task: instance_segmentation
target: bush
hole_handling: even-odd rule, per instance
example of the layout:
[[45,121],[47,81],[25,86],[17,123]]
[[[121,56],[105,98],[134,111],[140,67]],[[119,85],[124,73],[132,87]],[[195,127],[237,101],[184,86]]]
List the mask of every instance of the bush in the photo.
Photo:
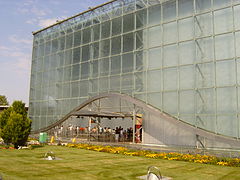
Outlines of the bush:
[[19,101],[15,101],[12,105],[12,106],[5,110],[0,114],[0,135],[4,141],[4,142],[8,144],[12,143],[16,149],[18,146],[22,146],[26,143],[31,130],[31,121],[27,116],[27,112],[25,108],[25,104],[23,102]]

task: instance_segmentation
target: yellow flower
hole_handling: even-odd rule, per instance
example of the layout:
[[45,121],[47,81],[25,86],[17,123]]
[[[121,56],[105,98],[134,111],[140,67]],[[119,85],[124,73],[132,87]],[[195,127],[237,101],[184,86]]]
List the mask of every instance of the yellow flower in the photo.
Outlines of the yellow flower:
[[150,158],[154,158],[158,157],[158,154],[146,154],[145,156]]
[[228,164],[229,163],[225,162],[220,161],[222,162],[217,162],[217,165],[227,166]]

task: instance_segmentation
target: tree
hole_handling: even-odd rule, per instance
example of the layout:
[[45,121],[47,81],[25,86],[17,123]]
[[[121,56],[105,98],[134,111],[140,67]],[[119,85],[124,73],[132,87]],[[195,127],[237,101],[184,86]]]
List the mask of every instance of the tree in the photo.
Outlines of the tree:
[[25,145],[26,142],[31,130],[31,121],[27,116],[27,112],[25,108],[25,104],[23,102],[19,101],[14,101],[16,102],[13,102],[12,106],[5,110],[0,114],[0,135],[4,141],[4,142],[8,144],[11,143],[13,144],[15,148]]
[[0,105],[6,106],[10,104],[8,102],[6,96],[2,95],[0,95]]

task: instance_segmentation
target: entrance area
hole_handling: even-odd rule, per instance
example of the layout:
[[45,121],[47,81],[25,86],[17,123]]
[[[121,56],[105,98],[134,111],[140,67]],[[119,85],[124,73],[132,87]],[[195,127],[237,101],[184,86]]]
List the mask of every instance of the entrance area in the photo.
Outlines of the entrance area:
[[239,140],[217,134],[213,132],[210,132],[187,123],[144,102],[128,95],[116,93],[105,93],[93,97],[85,101],[80,105],[64,116],[60,118],[48,127],[32,132],[32,134],[38,134],[41,132],[47,132],[49,136],[55,137],[54,139],[61,141],[69,141],[73,140],[77,142],[102,142],[125,143],[136,143],[149,146],[152,145],[156,146],[190,148],[227,148],[231,149],[240,147]]
[[132,103],[122,99],[118,97],[109,97],[96,100],[91,102],[81,109],[76,111],[72,112],[69,118],[48,131],[49,136],[54,136],[56,140],[72,139],[74,138],[79,141],[109,142],[122,143],[142,143],[143,129],[143,124],[144,114],[143,109]]

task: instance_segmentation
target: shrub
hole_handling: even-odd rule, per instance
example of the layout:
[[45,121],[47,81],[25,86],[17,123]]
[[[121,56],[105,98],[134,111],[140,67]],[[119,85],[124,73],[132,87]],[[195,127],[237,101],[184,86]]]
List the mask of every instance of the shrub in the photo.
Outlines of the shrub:
[[16,149],[18,146],[22,146],[25,145],[31,130],[31,121],[27,116],[27,114],[24,103],[20,101],[15,101],[12,105],[11,107],[6,110],[3,111],[0,115],[0,135],[4,141],[4,142],[8,144],[12,143]]

